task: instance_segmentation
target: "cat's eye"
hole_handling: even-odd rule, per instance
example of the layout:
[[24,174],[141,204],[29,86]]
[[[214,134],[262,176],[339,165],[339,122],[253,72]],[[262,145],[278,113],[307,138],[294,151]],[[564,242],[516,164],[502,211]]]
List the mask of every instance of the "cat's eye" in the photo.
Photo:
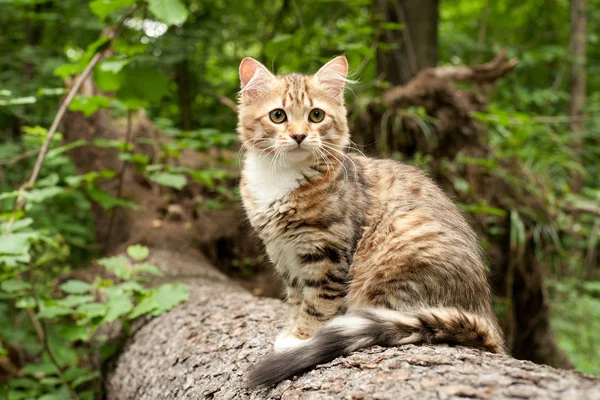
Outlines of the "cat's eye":
[[311,110],[309,114],[309,120],[314,123],[318,123],[322,121],[323,120],[325,116],[325,112],[320,109],[316,108],[312,110]]
[[280,109],[276,109],[272,111],[269,114],[270,119],[275,123],[279,124],[285,122],[287,118],[286,114],[285,114],[284,110]]

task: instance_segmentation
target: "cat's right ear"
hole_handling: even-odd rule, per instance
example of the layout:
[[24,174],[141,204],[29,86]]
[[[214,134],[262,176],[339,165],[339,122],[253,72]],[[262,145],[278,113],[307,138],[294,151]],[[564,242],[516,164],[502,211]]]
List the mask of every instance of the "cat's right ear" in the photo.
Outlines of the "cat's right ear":
[[263,93],[268,92],[270,85],[275,79],[274,75],[270,73],[266,67],[256,60],[250,57],[245,57],[242,61],[239,68],[239,73],[241,85],[241,92],[246,96],[252,99],[258,97]]

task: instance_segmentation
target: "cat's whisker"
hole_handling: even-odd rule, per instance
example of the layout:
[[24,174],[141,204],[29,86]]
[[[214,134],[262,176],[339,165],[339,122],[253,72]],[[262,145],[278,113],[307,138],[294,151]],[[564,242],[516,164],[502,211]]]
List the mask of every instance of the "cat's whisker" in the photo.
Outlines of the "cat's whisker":
[[[344,158],[349,160],[352,163],[354,171],[354,179],[357,179],[357,167],[354,161],[348,155],[341,151],[336,149],[335,148],[324,143],[322,143],[323,147],[334,151],[338,153],[342,156],[342,160],[344,159]],[[341,161],[341,162],[345,169],[346,169],[344,164],[343,161]]]
[[343,170],[344,176],[344,181],[348,181],[348,172],[346,167],[343,162],[343,157],[342,160],[341,160],[328,150],[326,146],[324,146],[322,150],[328,154],[329,154],[331,158],[335,159],[341,166]]
[[[331,172],[331,168],[330,170],[331,165],[328,159],[324,153],[318,148],[314,148],[313,151],[317,154],[317,158],[318,160],[322,158],[324,163],[327,168],[327,176],[329,176]],[[319,164],[320,166],[320,161]]]
[[356,143],[350,139],[349,138],[349,143],[346,147],[346,148],[355,150],[356,151],[362,156],[364,157],[368,157],[363,153],[365,152],[361,151]]
[[[270,150],[276,150],[276,144],[274,144],[262,150],[258,155],[259,162],[262,162],[268,155],[273,154],[273,151]],[[261,157],[262,154],[264,153],[266,152],[262,158]]]
[[250,151],[248,150],[250,149],[246,148],[246,144],[251,143],[249,142],[258,143],[262,141],[267,141],[270,139],[264,138],[251,138],[242,142],[237,154],[236,161],[237,165],[241,166],[242,163],[240,161],[245,152]]

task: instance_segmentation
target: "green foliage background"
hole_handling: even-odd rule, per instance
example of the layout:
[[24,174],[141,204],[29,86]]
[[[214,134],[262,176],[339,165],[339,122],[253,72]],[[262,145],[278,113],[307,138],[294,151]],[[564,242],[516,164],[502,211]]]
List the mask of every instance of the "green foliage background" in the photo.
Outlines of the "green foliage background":
[[[101,34],[106,27],[115,25],[130,6],[138,7],[119,38],[111,45],[115,53],[95,67],[93,77],[99,88],[115,96],[77,96],[70,108],[91,115],[100,108],[109,108],[114,117],[125,117],[129,111],[144,107],[153,121],[176,140],[162,151],[176,158],[184,148],[206,153],[211,148],[232,148],[235,144],[235,115],[217,96],[234,99],[238,88],[237,67],[242,56],[253,56],[280,73],[313,71],[333,56],[344,52],[350,61],[352,77],[359,80],[349,101],[358,104],[377,95],[386,83],[378,81],[375,57],[379,45],[375,39],[381,30],[403,28],[379,23],[372,14],[370,0],[275,1],[267,4],[256,0],[94,0],[87,3],[79,0],[0,0],[0,160],[14,160],[0,166],[0,356],[7,355],[7,347],[24,349],[28,361],[22,375],[6,384],[0,394],[10,393],[10,398],[65,398],[74,389],[83,399],[99,395],[98,373],[89,361],[91,349],[102,347],[105,338],[93,335],[101,325],[119,318],[124,324],[144,313],[157,314],[186,299],[186,289],[167,286],[148,291],[137,283],[157,270],[147,262],[144,248],[131,249],[129,258],[99,260],[115,273],[115,281],[87,283],[69,279],[57,289],[54,284],[72,271],[87,266],[99,256],[90,205],[93,200],[107,209],[136,206],[97,188],[101,179],[115,179],[116,171],[99,171],[79,177],[58,134],[36,185],[25,193],[29,202],[12,229],[7,229],[19,188],[27,180],[35,159],[31,154],[41,146],[65,89],[64,81],[81,72],[94,53],[108,44]],[[440,2],[440,65],[472,64],[492,58],[501,48],[520,60],[517,70],[500,81],[491,96],[489,113],[478,115],[488,128],[494,159],[519,163],[544,184],[546,203],[556,205],[556,220],[536,220],[541,230],[554,239],[551,252],[546,244],[538,249],[547,269],[554,325],[560,344],[580,370],[600,375],[600,365],[595,361],[600,355],[600,280],[597,257],[586,263],[586,255],[597,247],[594,215],[571,215],[558,205],[573,202],[597,208],[600,200],[600,90],[600,32],[590,28],[588,38],[586,122],[582,155],[572,150],[572,135],[565,121],[569,105],[569,0],[479,0],[467,1],[449,0]],[[178,190],[195,180],[220,194],[206,206],[215,208],[237,199],[234,190],[222,183],[232,177],[224,169],[194,170],[173,167],[165,161],[153,165],[123,141],[74,144],[115,148],[153,182]],[[28,309],[47,325],[51,348],[55,347],[62,377],[28,321],[16,330],[14,321],[23,320]],[[600,26],[600,0],[588,0],[588,26]],[[570,178],[573,171],[584,172],[585,186],[577,196],[570,191]],[[183,73],[187,79],[184,92],[176,81]],[[486,34],[482,42],[479,36],[485,13]],[[519,213],[536,217],[535,210],[517,209]],[[156,297],[172,299],[159,308]],[[411,161],[426,165],[426,157]]]

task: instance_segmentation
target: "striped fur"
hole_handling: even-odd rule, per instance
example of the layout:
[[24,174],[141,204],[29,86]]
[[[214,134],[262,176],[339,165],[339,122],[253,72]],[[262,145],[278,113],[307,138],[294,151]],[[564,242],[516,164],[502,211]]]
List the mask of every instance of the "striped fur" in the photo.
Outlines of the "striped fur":
[[[461,344],[496,352],[504,352],[503,339],[491,307],[491,293],[476,236],[456,207],[424,173],[415,168],[389,160],[378,160],[347,153],[350,141],[343,99],[343,86],[347,65],[344,57],[338,57],[320,69],[316,75],[273,76],[255,60],[244,59],[240,68],[242,79],[238,131],[246,152],[240,188],[245,209],[252,225],[264,242],[269,256],[286,283],[287,299],[293,310],[289,323],[276,342],[276,353],[259,364],[249,377],[252,385],[271,384],[338,356],[372,344],[397,345],[405,343],[440,343]],[[284,123],[274,123],[268,115],[273,109],[282,109],[288,116]],[[309,112],[315,108],[325,111],[325,118],[317,123],[309,121]],[[291,136],[295,134],[307,135],[299,145]],[[253,84],[251,96],[244,89],[244,82]],[[252,71],[259,71],[260,79],[253,79]]]

